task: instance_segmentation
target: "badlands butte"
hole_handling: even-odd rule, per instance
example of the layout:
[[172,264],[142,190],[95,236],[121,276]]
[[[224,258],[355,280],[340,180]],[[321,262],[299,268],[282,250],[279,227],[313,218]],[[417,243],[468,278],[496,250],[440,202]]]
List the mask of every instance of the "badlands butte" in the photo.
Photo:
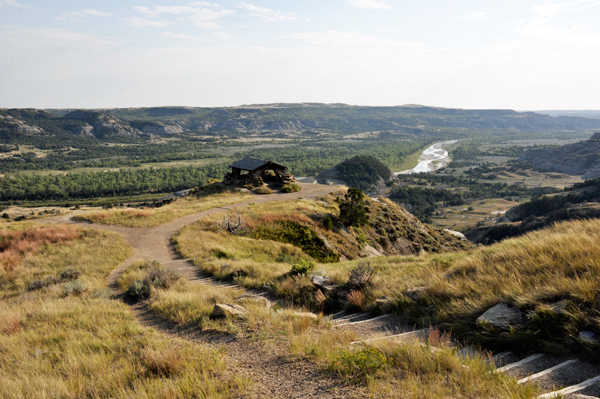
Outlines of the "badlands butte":
[[[0,354],[0,398],[307,398],[600,398],[600,236],[599,119],[559,111],[463,110],[419,106],[375,107],[306,103],[212,108],[170,107],[82,110],[0,109]],[[442,157],[431,162],[430,173],[411,173],[433,145]]]

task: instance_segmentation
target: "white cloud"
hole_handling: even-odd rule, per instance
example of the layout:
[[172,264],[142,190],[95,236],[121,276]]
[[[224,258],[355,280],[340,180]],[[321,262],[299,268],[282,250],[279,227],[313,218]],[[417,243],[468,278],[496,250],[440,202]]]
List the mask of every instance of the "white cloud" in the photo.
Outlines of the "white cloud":
[[153,6],[151,9],[145,6],[136,6],[131,7],[136,11],[146,15],[157,16],[163,14],[179,15],[183,14],[192,13],[196,10],[194,7],[186,6]]
[[127,25],[138,28],[153,27],[167,27],[168,23],[165,21],[151,19],[140,17],[131,17],[129,18],[124,18],[123,20]]
[[337,48],[371,48],[380,47],[397,48],[402,47],[406,48],[410,47],[415,48],[424,46],[417,43],[411,43],[385,39],[377,36],[360,34],[360,33],[336,31],[331,30],[324,32],[310,32],[296,33],[287,37],[294,39],[311,43],[316,46],[325,46]]
[[13,0],[0,0],[0,8],[26,8],[26,6],[19,3]]
[[222,40],[230,40],[234,37],[224,32],[211,32],[212,36],[216,37]]
[[80,12],[70,12],[68,13],[64,13],[54,19],[58,20],[67,20],[77,22],[81,22],[86,21],[86,15]]
[[392,9],[392,7],[387,4],[384,0],[347,0],[347,4],[354,7],[366,9]]
[[112,16],[112,13],[109,13],[93,9],[85,9],[81,11],[84,12],[82,13],[92,16],[105,17]]
[[483,11],[482,12],[478,12],[467,15],[460,18],[460,20],[464,22],[468,21],[481,22],[486,21],[491,19],[488,14],[487,12]]
[[238,7],[243,9],[249,12],[253,16],[263,19],[265,21],[275,22],[278,21],[297,20],[294,13],[289,13],[277,10],[270,9],[261,7],[246,3],[241,3]]
[[93,9],[83,9],[85,10],[72,12],[64,13],[54,19],[61,20],[68,20],[77,22],[81,22],[86,21],[88,16],[103,17],[113,16],[111,15],[113,14],[100,11]]
[[195,25],[195,26],[206,29],[219,29],[220,25],[216,22],[222,18],[233,13],[233,10],[219,10],[217,11],[205,8],[196,10],[189,18]]
[[[224,17],[233,13],[233,10],[214,10],[219,5],[206,2],[193,2],[186,6],[154,6],[150,7],[144,6],[134,6],[133,10],[150,17],[158,17],[165,14],[170,15],[177,15],[184,16],[183,18],[193,22],[195,26],[205,29],[218,29],[221,27],[217,22]],[[148,26],[159,26],[157,25],[145,25]]]
[[166,31],[162,32],[162,36],[172,38],[184,39],[188,40],[197,41],[207,41],[207,39],[203,37],[187,35],[183,34],[178,34]]

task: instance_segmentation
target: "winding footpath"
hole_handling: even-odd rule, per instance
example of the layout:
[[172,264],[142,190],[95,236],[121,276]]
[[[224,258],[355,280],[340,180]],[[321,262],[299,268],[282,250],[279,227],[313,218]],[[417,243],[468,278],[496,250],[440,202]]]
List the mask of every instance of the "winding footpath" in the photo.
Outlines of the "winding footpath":
[[[207,216],[247,206],[251,203],[258,204],[275,201],[300,199],[301,198],[312,199],[336,191],[339,187],[317,184],[301,184],[302,191],[295,193],[278,193],[256,196],[245,201],[192,214],[155,227],[147,228],[138,228],[73,221],[72,214],[46,219],[47,223],[76,224],[95,229],[115,232],[121,234],[134,251],[132,256],[114,269],[107,278],[107,285],[113,292],[114,296],[127,302],[140,325],[154,329],[169,336],[190,340],[214,348],[225,348],[227,367],[224,377],[228,379],[235,376],[250,380],[251,392],[243,393],[235,397],[244,398],[359,398],[368,396],[362,388],[347,384],[343,380],[321,370],[308,361],[290,359],[283,349],[273,345],[267,348],[259,342],[250,342],[244,334],[232,335],[203,331],[195,325],[178,326],[153,313],[145,302],[128,303],[120,290],[117,283],[120,276],[129,266],[140,260],[156,260],[193,282],[221,286],[225,289],[234,289],[229,285],[221,284],[205,275],[199,268],[187,260],[181,258],[171,243],[171,238],[185,226],[200,220]],[[238,287],[241,296],[244,290]]]

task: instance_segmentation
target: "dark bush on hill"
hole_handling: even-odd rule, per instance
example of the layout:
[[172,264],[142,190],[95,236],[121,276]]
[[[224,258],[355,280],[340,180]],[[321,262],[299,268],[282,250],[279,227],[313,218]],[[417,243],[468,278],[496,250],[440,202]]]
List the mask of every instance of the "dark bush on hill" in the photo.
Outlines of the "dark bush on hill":
[[339,164],[335,168],[337,169],[339,178],[344,181],[351,187],[357,188],[363,190],[367,190],[373,185],[377,183],[381,180],[385,181],[389,180],[392,174],[389,168],[388,168],[376,158],[372,156],[356,156]]

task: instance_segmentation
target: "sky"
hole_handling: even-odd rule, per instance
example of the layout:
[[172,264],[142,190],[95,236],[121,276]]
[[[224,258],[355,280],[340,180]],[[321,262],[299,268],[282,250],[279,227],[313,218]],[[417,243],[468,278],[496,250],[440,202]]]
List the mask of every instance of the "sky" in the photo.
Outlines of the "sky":
[[411,104],[458,108],[507,108],[521,110],[564,109],[600,109],[600,0],[547,1],[543,0],[254,0],[191,1],[139,0],[0,0],[0,108],[100,108],[165,106],[237,106],[245,104],[312,102],[389,106]]

